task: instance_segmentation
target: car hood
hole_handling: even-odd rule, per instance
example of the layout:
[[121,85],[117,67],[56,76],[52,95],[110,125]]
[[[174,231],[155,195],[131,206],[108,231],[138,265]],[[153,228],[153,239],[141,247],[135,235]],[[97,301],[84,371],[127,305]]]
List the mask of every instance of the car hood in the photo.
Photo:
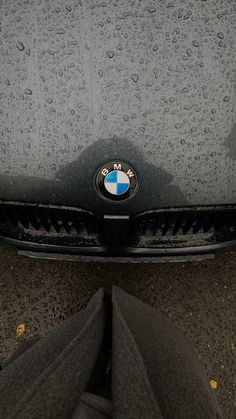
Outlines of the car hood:
[[[233,4],[225,1],[225,11],[219,1],[203,2],[176,2],[168,6],[166,2],[133,2],[121,1],[116,5],[106,2],[93,4],[76,1],[70,6],[60,5],[50,0],[44,8],[44,2],[37,4],[18,3],[13,10],[10,2],[2,2],[1,58],[0,65],[1,88],[0,101],[0,199],[73,206],[104,213],[135,213],[154,208],[236,204],[236,121],[234,97],[234,17]],[[96,191],[95,178],[97,171],[103,164],[113,160],[128,162],[135,168],[140,181],[140,188],[135,197],[127,201],[116,203],[103,199]]]

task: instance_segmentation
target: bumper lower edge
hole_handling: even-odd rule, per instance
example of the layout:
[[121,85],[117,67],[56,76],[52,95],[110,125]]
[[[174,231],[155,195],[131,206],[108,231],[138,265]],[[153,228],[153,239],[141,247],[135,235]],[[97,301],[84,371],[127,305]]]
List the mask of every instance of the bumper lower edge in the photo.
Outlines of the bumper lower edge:
[[56,254],[72,256],[84,256],[117,258],[118,257],[127,258],[129,257],[134,258],[147,257],[150,259],[154,257],[159,257],[159,258],[167,256],[169,257],[214,254],[217,250],[236,246],[236,240],[233,240],[209,245],[189,247],[173,248],[141,248],[127,247],[117,248],[116,250],[103,247],[86,247],[64,246],[41,244],[32,242],[28,242],[0,236],[0,242],[8,246],[16,248],[19,252],[35,252],[47,254]]

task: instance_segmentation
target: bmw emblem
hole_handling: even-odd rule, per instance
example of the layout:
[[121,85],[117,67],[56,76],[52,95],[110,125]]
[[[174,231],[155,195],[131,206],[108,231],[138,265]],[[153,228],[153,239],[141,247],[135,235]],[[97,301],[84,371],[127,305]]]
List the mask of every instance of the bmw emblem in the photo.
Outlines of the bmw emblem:
[[98,171],[96,179],[96,185],[98,190],[103,197],[116,201],[121,201],[133,197],[137,191],[139,183],[137,175],[135,171],[129,164],[120,162],[110,162],[105,165]]

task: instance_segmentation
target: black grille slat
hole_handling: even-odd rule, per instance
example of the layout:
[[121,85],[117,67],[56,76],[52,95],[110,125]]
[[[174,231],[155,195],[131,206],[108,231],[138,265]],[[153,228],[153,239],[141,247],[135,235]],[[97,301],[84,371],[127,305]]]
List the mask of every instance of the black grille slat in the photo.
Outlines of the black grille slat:
[[199,214],[196,218],[196,220],[193,226],[193,233],[196,234],[202,229],[204,220],[205,218],[204,214]]
[[32,227],[38,231],[40,228],[40,223],[34,211],[30,208],[28,208],[28,212],[27,210],[29,220],[31,225],[32,225]]
[[216,230],[217,230],[223,227],[224,226],[225,218],[225,214],[223,213],[217,213],[214,223],[214,225],[213,225],[215,229]]
[[207,216],[203,224],[203,230],[206,234],[214,225],[215,219],[216,221],[217,214],[213,214],[209,212],[207,215]]
[[24,228],[28,229],[30,224],[30,221],[28,216],[27,211],[24,207],[22,207],[18,209],[18,218],[20,223]]
[[174,234],[172,235],[176,235],[181,228],[182,224],[182,214],[180,214],[182,213],[178,214],[177,219],[173,227],[172,233]]
[[37,211],[39,212],[35,212],[38,214],[38,218],[40,222],[40,227],[42,227],[48,232],[50,232],[51,227],[47,212],[43,212],[42,210]]
[[73,216],[73,224],[78,235],[82,233],[80,232],[82,232],[84,227],[82,225],[80,218],[79,219],[75,216]]
[[145,234],[148,235],[155,235],[156,230],[155,221],[156,220],[150,220],[146,222],[145,223],[145,228],[144,226],[145,232]]
[[166,215],[168,214],[165,214],[163,220],[162,234],[164,237],[167,233],[170,227],[171,221],[171,215],[169,216]]
[[7,212],[6,210],[5,213],[10,222],[14,225],[13,226],[17,227],[19,222],[19,217],[18,219],[17,213],[16,213],[14,208],[9,208]]
[[160,228],[160,217],[157,217],[156,221],[155,219],[154,222],[154,234],[156,235],[158,232]]
[[185,236],[188,232],[189,234],[190,229],[192,229],[194,222],[195,218],[195,214],[194,212],[192,213],[186,214],[186,220],[184,224],[183,225],[183,229],[182,227],[183,233]]
[[4,207],[0,207],[0,221],[2,222],[6,222],[10,221],[11,223],[11,221],[8,214],[7,213],[5,208]]
[[62,225],[65,230],[67,234],[71,234],[70,233],[73,227],[73,223],[69,220],[63,219],[62,224]]
[[225,221],[225,222],[224,226],[227,227],[225,228],[230,227],[236,224],[235,221],[235,220],[232,213],[231,214],[229,213]]
[[50,212],[50,223],[57,233],[59,233],[61,229],[62,223],[60,219],[59,221],[59,217],[51,211]]

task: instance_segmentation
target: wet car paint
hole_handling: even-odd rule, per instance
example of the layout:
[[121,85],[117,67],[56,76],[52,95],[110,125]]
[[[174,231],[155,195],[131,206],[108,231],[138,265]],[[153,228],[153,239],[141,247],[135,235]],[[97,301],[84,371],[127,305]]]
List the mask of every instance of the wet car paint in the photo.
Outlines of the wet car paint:
[[[186,1],[133,1],[105,2],[77,1],[70,2],[54,1],[20,2],[1,0],[0,67],[1,92],[0,97],[0,199],[69,205],[85,208],[96,212],[131,214],[154,208],[200,205],[222,205],[236,203],[235,115],[234,90],[235,53],[234,48],[234,3],[230,1],[209,0],[190,3]],[[139,174],[140,190],[131,201],[117,203],[105,201],[98,195],[94,186],[94,177],[100,165],[113,160],[128,161]]]

